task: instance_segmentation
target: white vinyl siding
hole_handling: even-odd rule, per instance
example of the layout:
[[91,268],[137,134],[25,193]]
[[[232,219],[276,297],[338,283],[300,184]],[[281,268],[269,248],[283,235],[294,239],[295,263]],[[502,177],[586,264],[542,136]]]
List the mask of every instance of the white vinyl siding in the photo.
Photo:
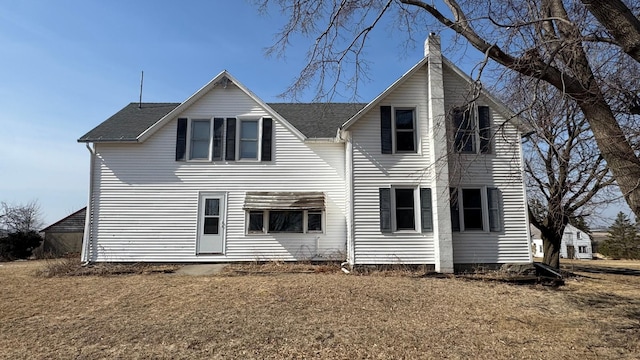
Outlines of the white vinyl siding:
[[[428,141],[422,141],[428,137],[427,74],[424,68],[419,70],[366,114],[350,127],[352,152],[354,227],[354,261],[358,264],[402,263],[409,264],[433,264],[435,260],[433,233],[422,233],[418,230],[389,233],[382,233],[380,227],[380,210],[379,189],[392,187],[418,189],[422,187],[430,188],[432,172],[429,161]],[[381,143],[380,106],[390,106],[400,109],[415,109],[416,152],[382,154]]]
[[[493,129],[498,129],[491,140],[491,154],[467,154],[449,153],[450,186],[464,188],[496,187],[500,192],[501,207],[500,211],[502,226],[499,232],[453,232],[454,264],[507,263],[529,262],[531,258],[527,228],[527,220],[521,158],[520,134],[512,123],[505,123],[505,119],[485,96],[480,96],[476,101],[478,105],[486,105],[490,107]],[[445,64],[443,71],[445,94],[445,110],[460,106],[473,97],[469,84]]]
[[[94,168],[94,201],[93,242],[90,247],[89,260],[97,261],[213,262],[217,261],[298,260],[333,258],[344,259],[346,232],[344,143],[306,144],[274,118],[274,156],[271,162],[175,162],[175,153],[177,120],[172,120],[141,144],[96,144],[97,157]],[[246,212],[243,208],[245,193],[250,191],[279,191],[324,192],[326,201],[323,232],[264,234],[246,234]],[[196,255],[196,242],[198,219],[198,197],[201,192],[226,193],[225,255]],[[228,88],[216,87],[177,117],[197,118],[230,117],[249,115],[258,118],[270,115],[237,87],[230,83]]]

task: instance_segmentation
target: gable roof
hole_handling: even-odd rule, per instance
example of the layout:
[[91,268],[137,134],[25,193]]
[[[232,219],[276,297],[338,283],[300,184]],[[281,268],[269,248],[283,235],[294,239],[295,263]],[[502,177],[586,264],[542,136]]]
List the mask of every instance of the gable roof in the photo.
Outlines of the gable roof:
[[[351,117],[366,105],[362,103],[272,103],[266,104],[307,138],[334,138],[341,124]],[[137,142],[141,135],[151,127],[181,105],[180,103],[130,103],[108,119],[78,139],[78,142]]]
[[[429,57],[425,56],[398,79],[363,108],[352,117],[342,124],[341,129],[346,130],[371,109],[378,105],[385,97],[401,85],[428,62]],[[481,92],[491,104],[490,105],[500,113],[506,116],[507,120],[513,122],[514,126],[524,135],[531,131],[530,126],[523,121],[523,119],[512,111],[486,89],[482,88]],[[441,56],[443,66],[447,66],[457,75],[470,84],[473,84],[474,81],[457,66],[445,57]]]
[[309,138],[334,138],[337,132],[346,119],[350,118],[359,111],[366,106],[366,103],[269,103],[268,105],[286,119],[306,136]]
[[378,103],[390,93],[402,84],[423,66],[427,63],[428,59],[427,57],[423,57],[422,59],[406,72],[397,80],[370,102],[359,111],[355,115],[348,119],[342,124],[341,129],[346,130],[354,123],[371,109],[375,107]]
[[263,101],[230,74],[227,70],[223,70],[208,83],[152,125],[145,130],[137,137],[137,141],[142,142],[146,140],[151,135],[165,124],[177,116],[186,109],[201,98],[211,90],[220,85],[225,87],[230,83],[232,83],[259,105],[275,118],[283,125],[295,134],[299,138],[303,141],[305,136],[294,127],[285,119],[274,111]]
[[87,133],[78,139],[78,142],[108,142],[112,141],[123,142],[136,142],[138,137],[152,125],[177,107],[180,103],[130,103],[122,109]]
[[86,211],[86,207],[81,209],[52,224],[45,228],[40,231],[45,232],[55,232],[59,233],[76,232],[80,232],[84,231],[85,223]]

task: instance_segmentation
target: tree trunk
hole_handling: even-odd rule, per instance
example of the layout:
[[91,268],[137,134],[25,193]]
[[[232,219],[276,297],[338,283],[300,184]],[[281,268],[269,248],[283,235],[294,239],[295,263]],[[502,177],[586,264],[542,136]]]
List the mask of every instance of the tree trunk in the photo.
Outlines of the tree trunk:
[[544,251],[543,263],[559,270],[560,266],[560,255],[561,243],[562,237],[548,236],[543,233],[542,232],[541,237],[543,241],[543,253]]
[[600,22],[617,41],[622,48],[626,53],[640,63],[640,21],[621,0],[609,0],[605,1],[599,0],[581,0],[594,17]]
[[603,100],[598,101],[590,100],[579,100],[578,103],[588,121],[602,155],[614,176],[619,187],[627,203],[636,216],[640,218],[640,160],[635,154],[609,107]]

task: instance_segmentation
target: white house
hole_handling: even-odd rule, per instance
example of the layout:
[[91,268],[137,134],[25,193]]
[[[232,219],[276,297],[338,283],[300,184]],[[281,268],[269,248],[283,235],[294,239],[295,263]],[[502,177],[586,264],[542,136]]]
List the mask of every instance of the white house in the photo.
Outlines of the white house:
[[440,54],[439,38],[431,36],[425,44],[425,57],[371,102],[366,104],[324,103],[265,103],[225,70],[182,103],[132,103],[80,138],[91,152],[90,191],[82,256],[83,261],[216,262],[265,260],[342,259],[351,264],[432,264],[437,271],[452,272],[455,265],[475,264],[524,263],[532,261],[523,181],[520,139],[521,125],[511,112],[483,90],[477,91],[473,81]]
[[[583,231],[569,224],[568,223],[565,227],[561,244],[560,253],[561,258],[591,260],[593,257],[591,239],[589,235]],[[539,230],[532,226],[531,233],[532,238],[533,256],[536,257],[544,257],[543,241],[541,240]]]

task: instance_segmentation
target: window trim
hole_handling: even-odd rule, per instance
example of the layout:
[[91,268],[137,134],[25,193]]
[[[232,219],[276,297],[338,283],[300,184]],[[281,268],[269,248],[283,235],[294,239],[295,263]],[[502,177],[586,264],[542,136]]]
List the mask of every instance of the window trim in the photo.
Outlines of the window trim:
[[[380,138],[381,154],[397,154],[401,155],[408,154],[421,154],[421,140],[418,114],[419,106],[414,104],[407,105],[403,104],[398,105],[383,105],[379,106],[380,124]],[[414,150],[410,151],[399,151],[397,148],[397,138],[398,132],[410,132],[408,131],[398,131],[396,124],[397,114],[399,110],[411,110],[412,115],[413,131],[412,129]]]
[[[245,234],[248,235],[281,234],[325,234],[326,228],[325,211],[318,209],[292,209],[288,210],[278,209],[272,209],[266,210],[245,210]],[[302,220],[302,232],[281,232],[283,231],[273,232],[269,230],[269,218],[271,211],[288,211],[301,212],[303,213]],[[308,230],[308,219],[309,213],[320,213],[321,217],[321,230]],[[250,213],[262,213],[262,218],[263,222],[262,230],[249,230],[250,220]]]
[[[418,142],[419,136],[417,136],[418,131],[417,124],[417,115],[416,106],[392,106],[392,110],[391,114],[392,118],[392,125],[391,129],[392,135],[392,154],[417,154],[419,149]],[[397,115],[398,110],[412,110],[412,116],[413,130],[412,128],[414,151],[399,151],[397,148],[397,138],[398,132],[410,132],[403,129],[397,129],[396,123]]]
[[[260,162],[262,157],[262,131],[263,117],[256,118],[252,117],[236,117],[236,122],[235,161],[238,162]],[[242,124],[245,122],[256,122],[257,131],[256,148],[256,158],[242,158],[241,150],[242,138]]]
[[[186,153],[186,161],[191,162],[210,162],[212,154],[213,130],[213,123],[212,118],[200,117],[195,117],[191,118],[187,118],[187,122]],[[209,139],[208,154],[206,158],[192,158],[193,126],[193,121],[208,121],[209,125]]]
[[[460,187],[450,187],[450,196],[456,193],[456,199],[451,199],[450,206],[452,219],[451,220],[453,232],[468,233],[499,233],[503,231],[504,227],[502,212],[503,204],[500,189],[494,186],[460,186]],[[480,190],[482,219],[482,229],[465,229],[464,216],[464,201],[463,190],[476,190]],[[495,191],[497,198],[497,206],[496,211],[497,221],[499,226],[492,228],[491,225],[490,213],[492,209],[489,203],[489,191]],[[453,217],[457,211],[458,229],[455,228],[455,222]],[[455,205],[458,209],[453,209]]]
[[[251,162],[258,163],[262,162],[266,163],[272,161],[273,154],[262,154],[265,149],[273,150],[274,132],[273,118],[269,116],[245,116],[227,117],[216,115],[211,117],[190,117],[180,118],[186,120],[186,128],[184,131],[184,140],[180,140],[180,134],[176,138],[176,161],[195,162],[219,162],[223,163],[236,162]],[[208,121],[209,125],[209,131],[208,142],[209,140],[208,155],[206,158],[192,158],[193,126],[194,121]],[[256,158],[242,158],[241,150],[242,138],[242,122],[255,121],[257,127],[256,154]],[[235,120],[234,145],[233,143],[234,159],[226,159],[229,152],[231,152],[227,147],[228,135],[227,126],[230,119]],[[222,121],[221,126],[219,157],[214,158],[215,125],[218,120]],[[265,137],[264,129],[266,120],[270,121],[269,127],[272,133]],[[180,156],[181,152],[177,149],[181,146],[185,147],[183,157]],[[184,145],[179,144],[180,141],[184,141]]]
[[[433,233],[433,208],[431,192],[431,188],[422,186],[391,185],[390,187],[383,187],[378,189],[379,193],[379,210],[380,232],[387,234],[408,234],[406,233],[420,234]],[[414,225],[413,229],[398,229],[398,224],[397,213],[398,209],[397,204],[397,190],[404,190],[412,190],[413,206],[413,221]],[[431,221],[427,224],[423,222],[423,212],[427,212],[431,216]],[[423,206],[423,195],[428,202],[428,206]],[[388,228],[385,226],[388,220]]]
[[[415,233],[419,232],[418,229],[421,229],[421,224],[419,220],[420,215],[417,210],[420,206],[420,201],[419,196],[417,199],[416,193],[419,193],[418,188],[414,187],[400,186],[391,186],[391,220],[392,232],[397,233]],[[413,229],[399,229],[398,226],[397,214],[398,210],[397,201],[397,190],[412,190],[413,204]]]
[[[492,136],[492,130],[493,120],[491,107],[483,105],[478,105],[474,103],[466,106],[454,107],[451,111],[451,122],[453,131],[453,152],[458,154],[469,155],[490,155],[494,153],[494,142]],[[459,150],[458,141],[458,134],[464,135],[472,133],[472,151]],[[471,121],[468,121],[472,129],[464,128],[459,127],[456,123],[456,114],[462,113],[463,118],[460,124],[464,124],[464,120],[465,114],[470,114]],[[488,123],[486,127],[480,128],[480,115],[481,111],[486,113]],[[488,133],[488,138],[483,137],[483,133]],[[487,145],[482,145],[485,140]]]

